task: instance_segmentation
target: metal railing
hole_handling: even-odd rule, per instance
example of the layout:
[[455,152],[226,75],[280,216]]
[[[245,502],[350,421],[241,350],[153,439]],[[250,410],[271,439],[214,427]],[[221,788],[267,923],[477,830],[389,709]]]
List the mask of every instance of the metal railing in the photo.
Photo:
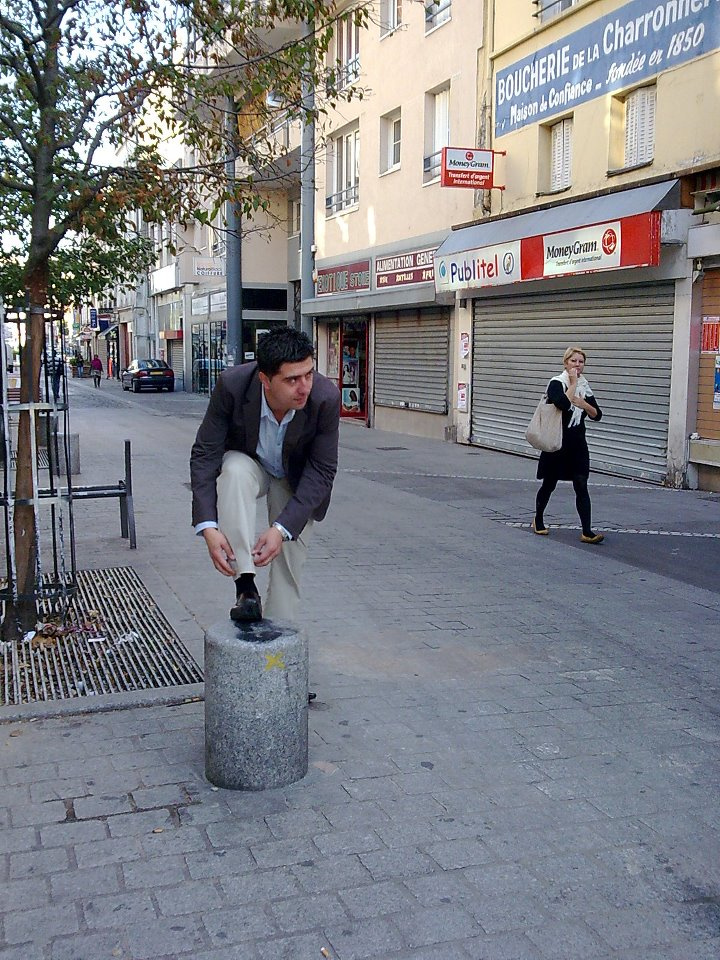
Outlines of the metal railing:
[[331,215],[358,204],[359,200],[359,183],[356,183],[332,195],[326,197],[326,215]]

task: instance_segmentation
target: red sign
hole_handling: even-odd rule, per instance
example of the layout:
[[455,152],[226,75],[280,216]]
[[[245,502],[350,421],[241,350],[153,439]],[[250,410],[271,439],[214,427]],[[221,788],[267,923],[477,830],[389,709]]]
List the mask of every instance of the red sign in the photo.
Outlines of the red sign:
[[434,281],[434,257],[435,247],[422,250],[384,257],[375,257],[375,268],[376,288],[380,289],[384,287],[411,284]]
[[460,187],[476,189],[491,189],[493,185],[494,151],[485,149],[444,147],[442,151],[441,166],[441,186],[448,187]]
[[619,269],[628,267],[657,266],[660,261],[660,238],[661,216],[660,212],[649,212],[611,222],[580,227],[575,230],[524,238],[521,242],[522,280],[594,272],[604,269]]
[[370,260],[365,260],[349,264],[317,270],[316,296],[323,296],[339,294],[346,294],[370,289]]

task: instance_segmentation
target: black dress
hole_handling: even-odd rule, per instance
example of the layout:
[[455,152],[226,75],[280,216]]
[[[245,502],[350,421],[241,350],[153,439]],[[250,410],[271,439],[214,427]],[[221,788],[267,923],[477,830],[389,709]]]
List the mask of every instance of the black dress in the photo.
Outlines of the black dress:
[[[562,411],[563,437],[561,450],[553,453],[541,452],[537,470],[537,479],[553,479],[557,481],[572,481],[575,476],[589,477],[590,461],[585,431],[586,411],[582,411],[580,422],[575,426],[569,427],[574,407],[565,394],[565,387],[561,381],[554,379],[549,382],[547,390],[548,401],[553,403]],[[600,421],[602,414],[593,395],[588,395],[583,399],[598,412],[593,422]]]

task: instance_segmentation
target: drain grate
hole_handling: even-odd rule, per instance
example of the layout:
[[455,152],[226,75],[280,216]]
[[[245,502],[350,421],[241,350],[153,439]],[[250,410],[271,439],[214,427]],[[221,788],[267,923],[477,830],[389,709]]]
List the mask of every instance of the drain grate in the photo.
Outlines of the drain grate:
[[201,671],[131,566],[77,572],[77,593],[64,623],[20,642],[4,642],[0,651],[0,670],[2,678],[0,704],[13,705],[196,683],[204,680]]

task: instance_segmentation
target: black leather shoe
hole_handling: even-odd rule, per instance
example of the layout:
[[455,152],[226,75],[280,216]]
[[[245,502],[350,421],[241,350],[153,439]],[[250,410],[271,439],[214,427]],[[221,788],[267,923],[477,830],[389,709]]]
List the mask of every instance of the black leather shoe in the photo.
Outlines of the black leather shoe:
[[308,695],[308,703],[310,703],[316,699],[317,697],[317,693],[313,692],[309,692]]
[[230,618],[236,622],[253,622],[262,620],[262,605],[260,595],[255,591],[242,591],[237,594],[235,605],[230,609]]

